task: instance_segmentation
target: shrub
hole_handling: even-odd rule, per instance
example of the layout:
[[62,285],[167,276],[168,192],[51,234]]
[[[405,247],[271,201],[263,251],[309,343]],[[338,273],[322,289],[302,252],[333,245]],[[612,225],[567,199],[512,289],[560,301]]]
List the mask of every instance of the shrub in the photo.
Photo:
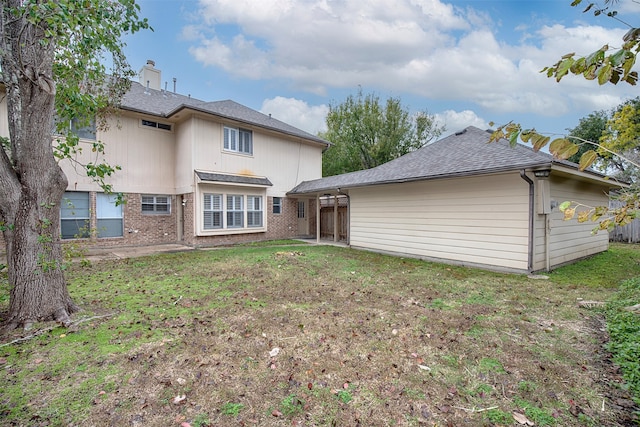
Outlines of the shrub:
[[614,362],[621,367],[625,381],[629,387],[635,402],[640,404],[640,314],[625,309],[640,303],[640,277],[625,281],[621,285],[619,291],[606,305],[605,311],[608,332],[610,336],[610,341],[607,349],[612,353]]

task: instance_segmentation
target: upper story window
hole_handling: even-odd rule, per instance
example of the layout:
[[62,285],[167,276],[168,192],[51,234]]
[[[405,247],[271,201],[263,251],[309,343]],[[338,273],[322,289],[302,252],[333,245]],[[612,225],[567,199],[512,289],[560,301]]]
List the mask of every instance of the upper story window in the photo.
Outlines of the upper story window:
[[244,129],[227,127],[225,125],[224,130],[224,150],[239,153],[252,155],[253,151],[252,132]]
[[72,119],[70,124],[71,132],[76,135],[81,139],[96,140],[96,126],[95,119],[85,120],[76,119]]
[[143,126],[160,129],[162,130],[171,131],[171,124],[157,122],[143,119],[141,121],[142,126]]
[[77,118],[71,120],[66,124],[57,116],[53,118],[52,129],[53,129],[52,134],[60,134],[64,135],[68,132],[75,135],[81,139],[92,140],[96,140],[96,126],[95,119],[90,119],[88,120]]

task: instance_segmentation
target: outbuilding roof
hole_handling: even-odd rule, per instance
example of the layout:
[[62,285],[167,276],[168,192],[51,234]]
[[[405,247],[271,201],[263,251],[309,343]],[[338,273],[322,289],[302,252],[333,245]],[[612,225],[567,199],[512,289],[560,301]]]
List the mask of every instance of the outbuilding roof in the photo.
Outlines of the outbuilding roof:
[[256,126],[329,146],[329,142],[323,139],[262,113],[230,100],[207,102],[187,96],[163,90],[157,90],[146,88],[140,83],[132,82],[130,89],[122,98],[120,108],[127,110],[168,119],[183,110],[188,109],[249,125]]
[[[575,163],[555,160],[549,153],[535,152],[530,148],[520,144],[512,148],[507,140],[502,140],[489,143],[491,132],[471,126],[461,131],[384,164],[370,169],[303,182],[291,190],[288,194],[298,194],[317,193],[355,187],[461,176],[470,176],[514,170],[551,168],[554,164],[566,166],[577,171],[578,167]],[[603,175],[588,171],[595,176],[601,179]]]

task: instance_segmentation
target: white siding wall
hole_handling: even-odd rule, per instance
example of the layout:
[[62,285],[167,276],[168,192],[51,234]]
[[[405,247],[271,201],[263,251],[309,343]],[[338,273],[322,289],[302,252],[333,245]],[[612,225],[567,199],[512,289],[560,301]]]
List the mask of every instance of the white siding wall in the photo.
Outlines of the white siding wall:
[[350,244],[356,247],[433,259],[441,259],[469,265],[482,265],[512,270],[526,270],[528,266],[529,201],[528,196],[528,184],[515,173],[490,176],[429,181],[368,187],[350,190],[351,204]]
[[[590,233],[597,224],[592,222],[578,223],[576,219],[565,221],[562,213],[556,207],[549,216],[549,262],[551,268],[578,259],[607,250],[609,238],[608,232]],[[592,206],[608,205],[608,189],[604,187],[561,176],[553,172],[550,178],[551,199],[559,203],[566,201],[573,201]],[[534,270],[541,270],[546,269],[545,216],[536,214],[535,230]]]

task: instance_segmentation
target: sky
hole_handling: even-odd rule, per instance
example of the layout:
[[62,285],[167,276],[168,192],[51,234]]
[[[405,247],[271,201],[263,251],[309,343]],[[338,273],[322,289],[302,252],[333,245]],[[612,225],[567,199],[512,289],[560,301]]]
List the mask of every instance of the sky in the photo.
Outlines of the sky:
[[[147,18],[154,31],[143,31],[125,37],[127,59],[136,72],[150,59],[162,73],[163,86],[172,91],[176,77],[176,91],[205,101],[232,100],[314,134],[326,130],[325,118],[330,106],[339,104],[359,91],[375,94],[382,102],[391,97],[398,98],[411,113],[428,112],[450,133],[472,126],[488,128],[490,122],[501,124],[514,121],[548,134],[564,134],[592,111],[610,109],[629,99],[640,96],[640,88],[623,83],[602,86],[575,76],[567,76],[559,83],[539,71],[553,64],[567,53],[587,55],[605,45],[618,48],[628,27],[625,23],[605,16],[582,13],[587,3],[573,8],[570,0],[138,0],[142,16]],[[622,0],[616,7],[620,20],[637,25],[640,18],[640,4],[630,0]]]

